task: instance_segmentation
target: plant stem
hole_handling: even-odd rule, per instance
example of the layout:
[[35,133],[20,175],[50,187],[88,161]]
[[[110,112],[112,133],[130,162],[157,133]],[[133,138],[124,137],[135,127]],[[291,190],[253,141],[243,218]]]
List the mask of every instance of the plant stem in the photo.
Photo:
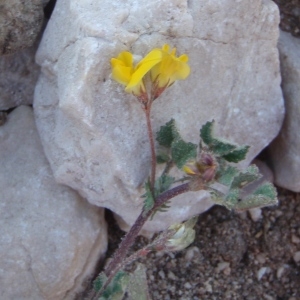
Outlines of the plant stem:
[[122,241],[118,249],[115,253],[113,259],[110,263],[106,268],[104,272],[108,277],[114,271],[122,266],[122,262],[125,258],[129,249],[132,245],[134,243],[135,239],[140,231],[147,220],[157,208],[176,196],[184,193],[189,191],[189,185],[190,184],[186,183],[175,187],[163,193],[156,198],[153,208],[146,212],[142,211],[141,213],[130,230]]
[[151,102],[150,102],[144,111],[145,111],[147,127],[147,131],[150,144],[151,158],[151,169],[150,182],[150,186],[153,194],[155,181],[156,169],[156,158],[155,145],[153,135],[151,120],[150,116],[151,114]]

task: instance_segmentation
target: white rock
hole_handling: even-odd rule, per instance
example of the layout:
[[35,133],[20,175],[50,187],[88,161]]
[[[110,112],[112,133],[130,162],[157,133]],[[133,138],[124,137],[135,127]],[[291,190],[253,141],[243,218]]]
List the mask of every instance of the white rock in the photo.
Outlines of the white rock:
[[[149,174],[150,164],[150,154],[143,112],[132,95],[125,94],[122,86],[110,79],[110,59],[123,50],[128,50],[139,56],[144,55],[154,47],[160,47],[165,43],[176,46],[179,54],[185,53],[189,54],[192,73],[186,81],[176,83],[154,103],[152,115],[154,131],[171,119],[175,119],[182,135],[188,141],[199,143],[199,129],[206,121],[216,119],[216,134],[239,144],[247,144],[252,147],[243,166],[247,165],[278,133],[283,118],[283,104],[281,92],[277,46],[279,14],[277,7],[272,1],[257,0],[236,2],[232,0],[225,1],[140,0],[118,1],[117,0],[58,1],[44,34],[37,56],[37,61],[43,69],[36,89],[34,106],[37,125],[47,157],[50,162],[56,180],[77,190],[93,204],[106,207],[118,214],[128,224],[132,224],[142,209],[142,186]],[[157,214],[153,221],[147,223],[144,228],[153,232],[207,210],[212,204],[204,191],[177,196],[172,202],[172,207],[167,213]]]
[[98,260],[106,251],[107,241],[106,225],[103,216],[103,210],[90,205],[74,191],[55,182],[49,165],[44,154],[35,125],[32,108],[21,106],[11,113],[6,124],[0,127],[0,189],[1,193],[0,212],[0,226],[1,230],[0,241],[0,283],[1,299],[55,300],[64,299],[74,299],[75,294],[82,289],[82,283],[91,275]]
[[282,86],[286,110],[286,116],[281,130],[279,135],[270,146],[270,152],[275,178],[275,183],[280,186],[296,192],[300,192],[300,157],[299,153],[300,145],[300,134],[299,136],[300,121],[300,40],[292,36],[288,33],[281,31],[278,46],[280,54],[280,60],[282,79]]

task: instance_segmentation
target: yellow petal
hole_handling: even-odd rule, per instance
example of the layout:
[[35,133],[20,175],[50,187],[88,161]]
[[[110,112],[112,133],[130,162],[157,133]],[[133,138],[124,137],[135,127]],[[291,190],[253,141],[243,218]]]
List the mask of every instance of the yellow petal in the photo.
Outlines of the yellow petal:
[[168,44],[164,44],[162,48],[162,50],[169,53],[170,46]]
[[186,174],[191,175],[195,175],[196,174],[189,166],[185,165],[183,168],[183,170]]
[[179,58],[178,56],[178,60],[180,60],[182,62],[187,63],[189,59],[187,55],[185,54],[181,55]]
[[131,68],[122,66],[120,65],[118,65],[114,67],[112,71],[112,78],[119,83],[124,84],[122,85],[127,85],[129,82],[131,78],[132,70]]
[[162,53],[160,49],[155,49],[150,52],[138,63],[129,83],[126,88],[126,90],[129,90],[133,88],[140,83],[145,75],[150,69],[161,61],[162,57]]
[[124,51],[119,54],[117,58],[113,58],[111,59],[112,73],[112,78],[118,82],[126,86],[129,82],[133,72],[133,58],[131,53],[126,51]]
[[152,81],[157,81],[158,87],[161,88],[169,86],[177,80],[182,80],[187,78],[190,73],[190,68],[187,63],[188,59],[188,55],[184,54],[177,58],[175,55],[176,53],[176,48],[174,48],[170,51],[169,45],[164,45],[162,48],[163,57],[160,63],[154,66],[151,70],[151,75]]

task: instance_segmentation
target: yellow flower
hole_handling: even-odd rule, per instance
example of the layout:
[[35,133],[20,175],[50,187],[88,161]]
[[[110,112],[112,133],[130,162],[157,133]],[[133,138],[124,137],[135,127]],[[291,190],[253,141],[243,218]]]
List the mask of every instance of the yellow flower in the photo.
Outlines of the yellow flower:
[[188,64],[187,65],[188,59],[188,55],[184,54],[179,57],[176,57],[176,47],[171,50],[169,45],[165,44],[160,50],[162,53],[162,58],[160,62],[154,66],[151,70],[151,77],[152,81],[156,83],[158,88],[166,88],[173,84],[177,80],[182,80],[187,78],[190,73],[190,68]]
[[150,69],[157,64],[162,60],[162,54],[160,50],[161,49],[154,49],[145,56],[137,65],[131,77],[130,81],[126,87],[125,91],[130,93],[131,91],[132,90],[142,82],[143,78]]
[[144,99],[147,102],[148,97],[144,82],[145,75],[150,71],[153,84],[152,93],[152,100],[156,99],[166,88],[173,84],[175,80],[186,79],[190,72],[190,68],[187,63],[188,59],[188,56],[184,54],[179,57],[176,57],[176,48],[170,49],[169,45],[165,44],[161,49],[156,48],[151,51],[134,67],[133,62],[133,57],[131,53],[126,51],[120,53],[117,58],[111,58],[112,74],[112,78],[125,86],[125,91],[133,94],[140,99]]
[[120,53],[117,58],[111,58],[112,74],[112,78],[118,82],[126,86],[125,91],[133,94],[137,96],[140,96],[146,92],[145,86],[144,85],[143,78],[148,71],[156,64],[160,62],[162,58],[162,52],[154,49],[139,62],[135,68],[133,65],[133,57],[131,53],[126,51]]

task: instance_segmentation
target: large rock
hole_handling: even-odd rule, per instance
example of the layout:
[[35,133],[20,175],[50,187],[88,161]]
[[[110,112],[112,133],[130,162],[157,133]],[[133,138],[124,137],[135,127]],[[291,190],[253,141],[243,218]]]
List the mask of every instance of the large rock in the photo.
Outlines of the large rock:
[[37,47],[37,44],[31,47],[17,52],[13,54],[0,56],[0,110],[5,110],[22,105],[28,105],[33,103],[34,88],[39,74],[40,68],[35,62],[34,58]]
[[0,206],[0,289],[1,299],[47,300],[74,299],[74,295],[82,289],[82,283],[91,275],[98,260],[106,252],[107,240],[106,226],[103,216],[103,209],[90,205],[74,191],[55,182],[41,145],[35,125],[32,108],[21,106],[9,115],[7,123],[0,128],[0,189],[1,193]]
[[29,0],[25,1],[15,0],[1,0],[0,7],[0,54],[9,54],[14,53],[22,49],[32,46],[37,37],[42,25],[43,19],[43,8],[41,0]]
[[[191,75],[186,81],[175,83],[153,106],[153,126],[155,130],[174,117],[185,140],[197,143],[199,139],[199,127],[208,120],[215,119],[217,134],[237,143],[250,145],[251,149],[243,166],[247,165],[278,133],[283,117],[283,103],[281,91],[277,45],[279,15],[277,7],[272,1],[241,1],[237,4],[234,0],[220,1],[145,0],[137,1],[95,0],[81,1],[57,1],[57,3],[37,54],[37,62],[43,67],[36,90],[34,106],[37,125],[45,151],[57,181],[76,189],[93,204],[109,208],[123,218],[127,224],[132,224],[142,207],[142,185],[149,174],[150,154],[144,115],[135,98],[123,92],[123,87],[110,79],[110,59],[117,56],[120,51],[128,50],[137,55],[144,55],[154,47],[160,47],[165,43],[176,46],[179,54],[186,53],[190,56]],[[205,192],[196,192],[174,198],[169,213],[157,214],[153,221],[146,224],[145,229],[155,231],[195,214],[202,212],[212,205]]]
[[270,146],[270,155],[275,177],[275,183],[280,186],[296,192],[300,192],[300,137],[299,133],[300,123],[300,39],[292,37],[289,33],[281,31],[278,45],[280,56],[280,60],[282,79],[282,88],[285,101],[286,113],[283,126],[278,136]]

